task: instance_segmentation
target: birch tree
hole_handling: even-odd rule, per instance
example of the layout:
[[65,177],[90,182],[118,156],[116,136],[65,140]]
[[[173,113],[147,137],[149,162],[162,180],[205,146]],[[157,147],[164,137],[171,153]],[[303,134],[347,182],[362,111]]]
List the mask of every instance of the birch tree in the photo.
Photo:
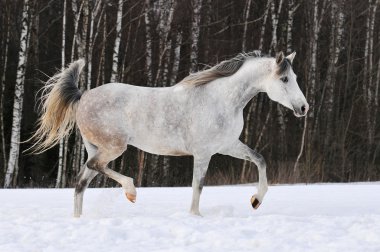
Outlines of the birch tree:
[[[317,57],[318,41],[322,22],[326,8],[327,0],[323,0],[321,8],[318,0],[316,0],[310,3],[311,15],[308,15],[311,28],[310,29],[310,44],[308,49],[310,55],[310,65],[308,73],[307,82],[308,83],[307,87],[306,96],[311,109],[310,110],[305,118],[300,149],[297,159],[296,163],[294,166],[294,173],[298,172],[297,168],[299,160],[303,153],[304,147],[303,146],[306,142],[305,138],[308,138],[307,144],[307,149],[308,153],[307,157],[310,162],[310,158],[312,149],[311,147],[313,142],[314,134],[314,125],[315,117],[314,112],[315,98],[317,78]],[[306,122],[307,119],[310,122]]]
[[201,10],[203,0],[191,0],[192,5],[193,9],[192,19],[191,30],[192,37],[191,46],[190,61],[191,63],[190,72],[196,72],[198,67],[198,46],[200,31]]
[[363,88],[364,98],[366,102],[366,112],[367,118],[366,118],[368,130],[368,140],[369,144],[368,157],[368,162],[372,151],[371,148],[374,143],[375,136],[376,122],[376,116],[373,115],[375,104],[375,87],[373,77],[373,69],[374,71],[373,60],[374,29],[375,25],[376,13],[377,8],[380,3],[380,0],[368,0],[368,11],[366,25],[366,36],[364,56],[365,61],[364,66],[364,82]]
[[25,77],[27,58],[27,45],[29,33],[29,0],[24,0],[23,10],[22,15],[22,23],[20,41],[20,47],[18,57],[17,76],[15,86],[15,90],[13,108],[13,112],[11,140],[11,147],[9,153],[8,163],[7,168],[4,185],[5,188],[9,188],[12,184],[13,180],[18,179],[13,177],[15,172],[18,168],[18,162],[20,147],[20,135],[22,115]]
[[152,43],[152,28],[151,30],[152,8],[151,1],[149,0],[145,0],[145,12],[144,16],[145,20],[145,32],[146,46],[145,69],[147,77],[147,85],[149,86],[153,85],[153,81],[152,56],[153,52]]
[[242,51],[245,52],[247,51],[247,48],[246,43],[247,37],[248,21],[250,12],[251,4],[252,0],[247,0],[246,3],[246,5],[244,13],[244,27],[243,32],[242,47]]
[[292,34],[293,30],[294,16],[296,12],[296,11],[300,5],[298,2],[298,4],[294,1],[296,0],[289,0],[288,3],[288,8],[287,27],[287,34],[286,38],[287,42],[287,54],[289,54],[293,51],[292,48]]
[[[62,173],[65,172],[64,165],[65,167],[64,161],[64,157],[66,154],[67,150],[65,147],[65,142],[68,140],[65,138],[66,139],[61,139],[59,143],[59,159],[57,176],[55,188],[59,188],[61,183],[62,177]],[[63,5],[62,26],[62,36],[61,57],[61,69],[63,70],[65,66],[65,54],[66,34],[66,16],[67,0],[64,0]]]
[[7,20],[6,22],[7,30],[4,41],[3,46],[4,50],[3,51],[2,58],[3,65],[1,83],[1,88],[0,109],[0,128],[1,146],[3,163],[3,167],[4,171],[0,171],[5,173],[7,165],[6,150],[5,144],[4,123],[4,96],[6,81],[6,76],[8,60],[8,52],[10,33],[10,15],[8,11],[7,13]]
[[281,13],[282,8],[283,0],[279,0],[278,6],[276,6],[276,4],[274,0],[270,3],[272,22],[272,37],[271,46],[269,50],[270,53],[272,50],[277,51],[277,46],[278,42],[277,35],[277,30],[279,17]]
[[334,94],[334,90],[336,82],[337,64],[342,46],[341,44],[343,31],[344,17],[343,9],[344,5],[344,0],[339,1],[332,1],[331,4],[330,16],[331,20],[330,33],[329,58],[329,63],[325,83],[325,95],[326,117],[327,126],[326,127],[326,134],[324,146],[324,149],[327,149],[329,143],[332,135],[333,116]]
[[264,12],[263,21],[260,32],[260,38],[259,45],[258,47],[260,51],[263,50],[264,38],[266,27],[267,21],[270,5],[272,0],[268,0],[267,3],[266,7]]
[[113,58],[111,80],[111,82],[116,82],[120,81],[118,78],[118,73],[119,53],[120,48],[121,32],[122,22],[123,4],[123,0],[119,0],[118,3],[117,17],[116,26],[116,34],[115,43],[113,49]]

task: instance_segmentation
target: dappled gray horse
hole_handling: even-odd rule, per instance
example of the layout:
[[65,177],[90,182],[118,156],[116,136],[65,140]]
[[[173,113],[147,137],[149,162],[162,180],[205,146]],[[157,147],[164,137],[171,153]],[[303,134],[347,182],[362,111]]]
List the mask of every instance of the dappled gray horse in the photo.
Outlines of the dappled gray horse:
[[131,145],[149,153],[175,156],[190,155],[194,156],[194,168],[193,172],[191,213],[199,215],[199,201],[205,175],[212,155],[218,153],[250,161],[257,165],[259,174],[258,192],[250,198],[253,208],[258,208],[267,192],[266,164],[264,158],[239,140],[243,127],[243,109],[252,98],[260,92],[266,92],[270,98],[293,110],[296,116],[306,116],[309,106],[297,83],[296,76],[291,68],[295,52],[286,57],[280,52],[276,58],[264,57],[258,51],[240,54],[234,58],[222,62],[210,69],[191,74],[174,86],[162,88],[150,88],[117,83],[110,83],[82,93],[77,86],[80,73],[85,63],[82,59],[72,63],[65,69],[51,78],[46,84],[42,97],[42,108],[38,129],[33,137],[35,142],[33,146],[34,152],[41,152],[51,147],[70,132],[76,122],[82,136],[89,158],[80,172],[75,190],[74,216],[78,217],[82,214],[83,194],[91,181],[99,172],[120,183],[130,201],[134,202],[136,198],[136,190],[132,179],[108,168],[107,164],[118,157]]

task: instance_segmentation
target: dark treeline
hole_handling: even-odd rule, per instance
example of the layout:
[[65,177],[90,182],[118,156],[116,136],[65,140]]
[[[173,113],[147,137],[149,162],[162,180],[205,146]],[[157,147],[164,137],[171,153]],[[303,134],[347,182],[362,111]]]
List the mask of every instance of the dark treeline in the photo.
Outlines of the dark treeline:
[[[380,83],[380,0],[315,0],[311,1],[289,0],[119,0],[0,0],[0,70],[1,92],[0,120],[1,128],[0,183],[8,187],[65,187],[72,186],[86,156],[78,131],[74,131],[69,138],[62,140],[59,146],[39,155],[26,155],[22,153],[32,143],[19,143],[30,137],[36,128],[38,91],[46,80],[65,65],[78,58],[85,58],[87,64],[79,86],[82,91],[110,82],[120,82],[143,86],[167,86],[175,84],[191,72],[202,70],[243,51],[261,50],[265,53],[274,56],[277,51],[297,52],[294,67],[300,86],[310,103],[311,109],[306,119],[293,117],[292,112],[269,100],[265,94],[260,94],[249,103],[245,110],[245,127],[241,137],[243,141],[263,154],[268,164],[268,177],[270,182],[339,182],[380,179],[379,89]],[[192,157],[164,157],[144,153],[131,146],[127,152],[109,165],[114,169],[135,179],[138,186],[159,186],[190,185],[192,176]],[[217,154],[211,161],[206,184],[244,183],[257,181],[257,171],[253,164]],[[94,182],[98,187],[115,184],[100,175]]]

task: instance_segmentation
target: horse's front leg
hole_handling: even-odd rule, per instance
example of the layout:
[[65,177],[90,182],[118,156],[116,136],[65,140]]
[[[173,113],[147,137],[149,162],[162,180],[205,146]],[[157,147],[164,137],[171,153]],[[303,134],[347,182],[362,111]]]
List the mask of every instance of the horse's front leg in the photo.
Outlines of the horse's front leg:
[[190,212],[191,214],[200,215],[199,206],[200,195],[202,191],[204,182],[204,178],[206,174],[211,157],[204,157],[202,158],[194,156],[193,178],[192,184],[193,194],[191,207]]
[[258,190],[257,194],[253,195],[251,199],[252,208],[257,209],[262,202],[265,195],[268,189],[266,171],[266,163],[262,155],[253,150],[249,147],[238,140],[232,145],[223,150],[220,154],[228,155],[237,158],[246,160],[255,163],[258,168],[259,177]]

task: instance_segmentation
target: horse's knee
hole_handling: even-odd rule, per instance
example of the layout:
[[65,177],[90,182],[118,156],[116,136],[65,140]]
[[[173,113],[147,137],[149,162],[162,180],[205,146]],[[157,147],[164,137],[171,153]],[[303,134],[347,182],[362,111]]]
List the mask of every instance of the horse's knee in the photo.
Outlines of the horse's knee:
[[87,163],[87,167],[92,170],[99,172],[101,172],[103,168],[99,163],[98,159],[94,158],[90,159]]
[[254,154],[253,157],[254,155],[254,159],[253,161],[255,162],[259,169],[264,169],[265,171],[266,167],[266,162],[263,156],[260,154],[256,152],[252,153]]

